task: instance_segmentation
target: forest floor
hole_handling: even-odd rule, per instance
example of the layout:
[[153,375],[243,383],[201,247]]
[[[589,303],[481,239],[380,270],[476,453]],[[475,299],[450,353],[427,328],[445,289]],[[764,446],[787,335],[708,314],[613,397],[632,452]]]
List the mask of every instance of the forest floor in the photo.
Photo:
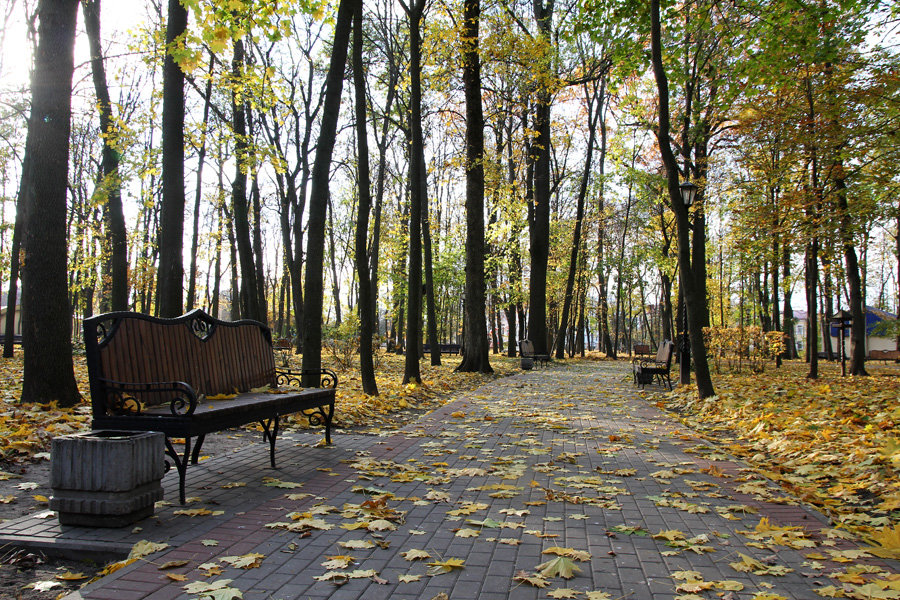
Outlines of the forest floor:
[[[698,401],[694,386],[679,387],[670,394],[648,388],[642,393],[648,401],[671,413],[689,429],[704,436],[709,446],[745,460],[754,470],[779,483],[786,492],[816,506],[849,533],[880,547],[886,558],[900,558],[900,369],[898,365],[867,364],[871,377],[840,377],[839,365],[821,364],[819,380],[806,380],[806,364],[789,361],[779,368],[767,363],[763,372],[754,372],[745,365],[721,365],[723,372],[712,372],[717,397]],[[86,399],[73,409],[60,409],[53,405],[30,406],[19,403],[22,374],[21,354],[0,364],[0,521],[48,510],[49,484],[49,444],[54,436],[89,430],[90,408],[84,357],[76,357],[76,378]],[[422,385],[402,385],[403,357],[384,355],[379,359],[378,383],[381,394],[376,400],[362,395],[358,372],[331,361],[339,376],[337,426],[376,435],[390,432],[448,401],[455,393],[480,386],[489,379],[518,371],[517,360],[493,356],[494,376],[453,373],[459,357],[443,357],[444,366],[433,367],[422,361]],[[58,559],[0,547],[0,599],[44,600],[57,597],[88,582],[103,566]],[[204,456],[222,455],[247,443],[240,432],[211,436],[204,445]],[[301,421],[286,426],[301,429],[307,425]],[[623,377],[628,377],[628,366],[623,364]]]

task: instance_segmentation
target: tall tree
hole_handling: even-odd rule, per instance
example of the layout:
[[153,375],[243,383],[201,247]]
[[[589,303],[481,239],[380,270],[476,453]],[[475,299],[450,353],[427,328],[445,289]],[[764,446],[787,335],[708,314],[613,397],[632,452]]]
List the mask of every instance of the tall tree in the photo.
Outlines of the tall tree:
[[424,158],[424,136],[422,128],[421,51],[421,26],[426,0],[412,0],[408,2],[400,1],[408,17],[410,33],[410,66],[409,130],[410,136],[409,178],[410,196],[409,225],[409,249],[406,354],[403,383],[421,382],[419,355],[421,340],[422,292],[422,212],[423,198],[427,196],[427,177]]
[[564,358],[566,334],[574,295],[575,280],[579,261],[579,251],[582,246],[582,232],[588,186],[593,164],[593,151],[595,143],[597,124],[603,112],[604,99],[606,94],[605,86],[606,82],[604,77],[600,82],[593,82],[584,86],[585,92],[586,110],[588,117],[588,139],[586,151],[584,168],[578,190],[575,224],[573,232],[569,267],[565,291],[564,302],[561,321],[556,341],[556,358],[561,360]]
[[693,263],[690,241],[690,227],[688,210],[681,198],[679,176],[681,172],[671,146],[668,80],[662,58],[660,11],[660,0],[651,0],[650,18],[651,22],[651,59],[659,97],[658,106],[659,113],[657,134],[661,157],[666,170],[666,181],[670,205],[675,215],[678,241],[678,260],[687,313],[690,343],[693,348],[698,391],[701,398],[712,397],[714,393],[703,336],[704,317],[707,313],[704,287],[697,284],[697,272],[699,267]]
[[355,263],[359,287],[358,313],[360,325],[360,369],[364,394],[377,395],[378,391],[373,360],[373,342],[375,314],[368,256],[368,234],[371,203],[365,76],[363,62],[363,4],[359,0],[354,8],[353,23],[353,54],[352,59],[357,145],[358,214],[356,221],[355,244]]
[[551,118],[552,92],[549,82],[552,71],[552,23],[555,0],[533,0],[533,9],[544,54],[536,66],[543,74],[538,83],[534,111],[533,129],[535,133],[530,152],[530,161],[533,166],[533,206],[529,208],[531,275],[529,287],[529,310],[528,333],[536,354],[549,354],[547,319],[547,278],[550,244],[551,160]]
[[22,280],[24,371],[22,402],[58,402],[59,406],[73,406],[80,398],[74,376],[71,339],[71,309],[67,281],[66,207],[75,29],[78,4],[77,0],[40,0],[38,7],[38,43],[32,80],[32,97],[20,192],[20,210],[24,210]]
[[241,284],[240,288],[242,317],[265,322],[265,305],[261,306],[259,300],[257,275],[251,238],[247,189],[248,172],[254,159],[252,146],[247,127],[247,105],[243,88],[244,72],[246,57],[243,40],[237,39],[233,42],[232,76],[233,80],[231,94],[233,120],[232,125],[235,138],[235,176],[232,182],[232,197],[235,234],[240,265]]
[[181,314],[183,307],[183,237],[185,202],[184,177],[184,117],[185,111],[184,74],[175,58],[187,27],[188,13],[180,0],[169,0],[166,34],[166,50],[163,69],[162,150],[162,184],[163,192],[159,236],[159,265],[157,283],[158,312],[161,317],[175,317]]
[[101,171],[95,195],[102,198],[103,216],[107,239],[104,251],[104,291],[108,293],[108,308],[115,311],[127,310],[128,298],[128,271],[127,236],[121,194],[121,182],[119,172],[119,150],[120,144],[118,128],[115,123],[107,82],[100,37],[100,0],[83,0],[82,4],[85,26],[90,48],[92,77],[96,95],[103,143],[101,159]]
[[325,238],[325,227],[329,198],[329,183],[332,158],[340,110],[341,96],[353,15],[356,3],[362,0],[341,0],[338,11],[322,111],[322,120],[312,173],[307,238],[307,265],[305,277],[303,348],[302,366],[305,386],[318,386],[321,366],[321,351],[324,287],[323,277]]
[[486,299],[484,258],[486,251],[484,216],[485,207],[484,124],[479,46],[480,0],[465,0],[461,41],[463,60],[463,78],[466,108],[466,203],[466,252],[465,315],[466,321],[464,344],[465,354],[456,371],[491,373],[485,314]]

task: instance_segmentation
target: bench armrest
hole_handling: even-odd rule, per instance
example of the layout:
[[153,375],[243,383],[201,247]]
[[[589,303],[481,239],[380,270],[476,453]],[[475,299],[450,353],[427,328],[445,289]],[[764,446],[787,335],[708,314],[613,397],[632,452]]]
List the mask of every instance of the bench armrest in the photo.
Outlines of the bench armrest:
[[[198,403],[198,396],[194,389],[187,383],[178,381],[168,382],[126,383],[104,379],[100,379],[105,395],[101,401],[103,405],[99,411],[102,415],[137,415],[142,413],[144,407],[135,395],[150,393],[161,395],[172,394],[169,403],[170,411],[173,416],[190,416],[195,410]],[[98,412],[97,407],[95,407],[95,416]],[[92,402],[97,402],[96,398],[92,398]]]
[[336,388],[338,383],[338,378],[335,372],[329,369],[322,368],[318,370],[311,370],[304,371],[285,369],[276,369],[276,381],[278,385],[294,385],[302,387],[305,376],[310,379],[317,381],[316,387],[325,388]]

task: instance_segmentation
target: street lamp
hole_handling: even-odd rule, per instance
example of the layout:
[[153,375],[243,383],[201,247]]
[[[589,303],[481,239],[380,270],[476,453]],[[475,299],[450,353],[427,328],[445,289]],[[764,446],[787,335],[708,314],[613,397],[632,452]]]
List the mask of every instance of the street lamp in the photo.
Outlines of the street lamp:
[[680,184],[680,188],[681,196],[685,206],[691,206],[696,196],[699,187],[689,181],[686,181]]
[[[681,273],[682,280],[683,318],[684,323],[681,347],[681,355],[679,363],[679,369],[680,381],[682,385],[689,383],[690,379],[690,347],[687,312],[687,301],[684,292],[684,272]],[[679,185],[682,200],[686,207],[690,207],[694,200],[698,190],[698,186],[689,181],[684,181]],[[688,246],[690,246],[690,234],[688,234]]]

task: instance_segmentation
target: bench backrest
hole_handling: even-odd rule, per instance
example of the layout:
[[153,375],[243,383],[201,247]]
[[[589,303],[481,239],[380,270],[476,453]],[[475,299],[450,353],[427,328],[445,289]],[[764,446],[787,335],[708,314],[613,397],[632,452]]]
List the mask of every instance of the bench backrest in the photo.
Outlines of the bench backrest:
[[520,352],[520,356],[525,357],[534,356],[534,348],[532,340],[520,340],[519,343]]
[[[186,382],[199,394],[212,395],[245,391],[263,386],[276,384],[274,359],[270,329],[261,323],[249,320],[230,322],[220,321],[197,309],[175,319],[162,319],[131,312],[113,312],[86,319],[83,323],[89,376],[95,406],[104,393],[101,378],[121,383]],[[147,406],[170,402],[172,393],[134,392],[134,396]]]
[[654,360],[658,363],[665,364],[667,369],[670,367],[674,349],[674,343],[668,340],[664,340],[660,345],[656,356]]

